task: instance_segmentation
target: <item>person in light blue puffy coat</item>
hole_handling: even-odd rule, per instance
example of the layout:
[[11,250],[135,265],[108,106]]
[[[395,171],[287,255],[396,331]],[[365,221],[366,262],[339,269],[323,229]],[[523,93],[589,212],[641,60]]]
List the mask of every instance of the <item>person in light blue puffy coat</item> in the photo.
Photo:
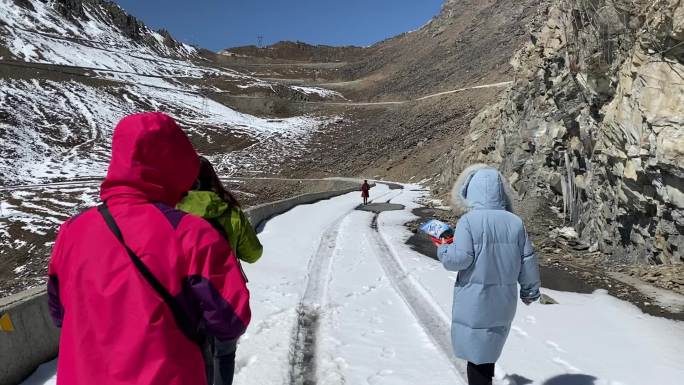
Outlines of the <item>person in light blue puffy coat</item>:
[[452,193],[452,202],[454,209],[465,213],[459,220],[455,229],[453,243],[439,245],[438,257],[447,270],[459,272],[455,285],[452,314],[452,345],[456,356],[468,361],[468,380],[470,385],[491,384],[494,376],[494,364],[499,359],[516,311],[519,283],[520,287],[519,296],[527,306],[539,298],[540,278],[537,258],[522,220],[512,212],[511,199],[505,179],[496,169],[485,165],[474,165],[465,170],[458,179]]

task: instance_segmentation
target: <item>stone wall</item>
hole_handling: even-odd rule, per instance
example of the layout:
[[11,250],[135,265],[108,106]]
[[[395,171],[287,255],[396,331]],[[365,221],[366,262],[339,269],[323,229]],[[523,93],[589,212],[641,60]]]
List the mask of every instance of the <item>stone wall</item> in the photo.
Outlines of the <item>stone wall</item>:
[[47,295],[44,288],[34,288],[12,296],[0,298],[0,315],[8,314],[15,331],[0,331],[0,383],[9,385],[19,383],[39,365],[54,358],[57,354],[59,339],[59,330],[53,324],[48,312]]

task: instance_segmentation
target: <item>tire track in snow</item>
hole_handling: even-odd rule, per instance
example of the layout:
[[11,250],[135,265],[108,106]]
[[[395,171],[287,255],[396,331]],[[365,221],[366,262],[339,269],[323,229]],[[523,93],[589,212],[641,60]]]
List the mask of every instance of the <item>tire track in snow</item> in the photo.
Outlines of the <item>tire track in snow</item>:
[[311,385],[316,384],[316,342],[320,317],[326,296],[329,282],[331,278],[331,271],[333,258],[336,248],[341,225],[349,213],[345,214],[330,225],[323,233],[317,251],[311,258],[309,262],[306,288],[297,308],[297,321],[293,334],[290,355],[289,385]]
[[[324,231],[316,252],[309,261],[306,288],[297,307],[297,322],[293,332],[290,358],[289,385],[311,385],[316,384],[316,349],[318,328],[331,276],[332,263],[340,232],[341,225],[348,216],[349,211],[335,221]],[[387,192],[371,199],[371,203],[387,196],[392,195],[385,201],[389,202],[401,194],[401,189],[397,194],[393,194],[393,190],[388,190]]]
[[383,269],[392,285],[405,302],[420,325],[436,346],[452,364],[455,373],[465,379],[467,375],[465,362],[456,358],[452,353],[450,326],[448,318],[421,285],[408,273],[378,229],[378,221],[379,213],[373,217],[371,225],[375,246],[379,249],[376,254]]

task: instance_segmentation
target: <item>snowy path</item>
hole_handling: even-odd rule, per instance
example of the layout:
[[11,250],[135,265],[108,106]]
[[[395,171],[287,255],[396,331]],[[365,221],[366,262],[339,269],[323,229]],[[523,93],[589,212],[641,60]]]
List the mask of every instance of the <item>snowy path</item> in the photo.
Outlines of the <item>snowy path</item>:
[[[298,207],[268,222],[260,236],[265,246],[264,258],[255,265],[245,266],[252,295],[253,320],[238,349],[235,385],[324,384],[397,384],[464,384],[462,377],[463,364],[451,356],[448,336],[452,289],[455,274],[444,271],[440,264],[413,251],[404,243],[411,235],[402,224],[414,218],[410,211],[418,205],[413,202],[423,193],[417,186],[408,186],[403,190],[390,190],[383,184],[373,189],[371,198],[379,202],[392,201],[406,206],[405,210],[376,214],[354,210],[360,198],[354,193],[313,204]],[[678,385],[684,374],[681,347],[684,342],[684,324],[646,315],[632,305],[599,292],[589,295],[544,290],[558,301],[558,305],[520,305],[509,339],[497,368],[497,379],[501,385]],[[49,363],[25,385],[43,384],[54,372],[54,363]]]
[[[255,321],[256,327],[252,326],[239,348],[247,365],[240,366],[236,376],[236,384],[301,384],[310,383],[343,384],[370,383],[415,384],[420,378],[432,383],[460,384],[458,377],[451,371],[448,359],[437,352],[429,337],[415,321],[400,323],[396,319],[412,319],[411,312],[391,286],[372,250],[374,243],[370,226],[373,214],[352,211],[359,201],[357,192],[313,205],[301,206],[269,222],[260,236],[266,247],[264,260],[253,266],[247,266]],[[372,190],[371,200],[385,201],[402,193],[380,185]],[[379,285],[380,280],[386,284],[379,292],[369,288]],[[404,362],[412,362],[416,365],[406,366]],[[422,368],[432,373],[426,376]],[[259,309],[258,302],[265,305]]]
[[362,212],[354,212],[344,219],[338,241],[340,246],[336,250],[330,278],[327,302],[323,305],[322,320],[319,332],[321,341],[318,356],[321,368],[318,372],[319,384],[463,384],[447,357],[433,342],[428,329],[424,329],[421,322],[394,283],[394,277],[387,275],[382,259],[383,250],[378,248],[377,239],[369,228],[373,214]]

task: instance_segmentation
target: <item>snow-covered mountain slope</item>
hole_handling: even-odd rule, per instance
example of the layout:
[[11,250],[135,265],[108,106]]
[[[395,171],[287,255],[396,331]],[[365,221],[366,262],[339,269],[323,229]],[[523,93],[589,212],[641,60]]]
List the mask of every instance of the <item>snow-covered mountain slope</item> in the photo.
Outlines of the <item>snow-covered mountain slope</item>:
[[128,15],[115,3],[93,0],[74,1],[0,0],[0,18],[5,36],[5,43],[13,58],[26,61],[70,65],[87,66],[123,70],[143,70],[148,74],[152,69],[162,74],[181,69],[170,60],[160,60],[160,56],[167,58],[190,59],[197,58],[197,48],[175,41],[170,35],[152,31],[135,18]]
[[168,33],[152,31],[141,22],[126,13],[116,4],[98,0],[82,0],[76,1],[54,0],[45,2],[37,0],[0,0],[0,58],[4,61],[18,61],[22,63],[38,63],[72,67],[93,71],[92,75],[102,78],[167,87],[172,86],[182,80],[221,77],[232,79],[241,85],[248,84],[268,88],[273,84],[230,70],[211,66],[210,62],[202,59],[196,48],[174,40]]
[[[305,96],[314,93],[321,98],[338,96],[323,90],[282,86],[201,61],[196,49],[176,41],[169,36],[152,31],[112,3],[96,0],[70,1],[0,0],[0,95],[0,184],[9,185],[40,182],[58,178],[102,175],[108,154],[108,140],[115,122],[127,114],[143,110],[159,110],[168,112],[178,119],[201,150],[211,153],[238,150],[276,136],[284,149],[276,153],[285,154],[324,120],[306,117],[272,120],[242,114],[210,99],[205,95],[240,91],[275,93],[278,89]],[[226,168],[234,172],[241,166],[229,163],[223,157]],[[250,148],[259,159],[259,145]]]
[[[166,31],[152,31],[137,19],[127,14],[117,4],[102,0],[0,0],[0,62],[4,65],[20,63],[40,63],[91,71],[90,75],[113,80],[146,84],[167,87],[184,80],[191,80],[190,84],[183,84],[183,88],[221,91],[207,84],[201,87],[195,82],[199,79],[220,79],[223,86],[233,81],[233,89],[269,90],[273,92],[277,84],[219,66],[202,56],[197,48],[174,40]],[[292,92],[305,96],[314,94],[321,98],[342,97],[335,92],[318,88],[304,87],[286,87]]]
[[[175,117],[197,144],[209,146],[220,140],[226,141],[221,147],[228,153],[236,148],[229,141],[256,144],[275,136],[283,144],[290,143],[289,148],[294,150],[298,141],[306,140],[306,134],[324,123],[320,118],[302,117],[274,120],[242,114],[196,93],[137,85],[96,87],[74,81],[58,82],[51,80],[4,80],[0,81],[0,113],[9,116],[10,122],[0,122],[0,173],[3,184],[10,185],[86,176],[100,176],[104,174],[109,155],[109,147],[112,130],[118,120],[128,114],[143,110],[159,110],[168,112]],[[255,146],[251,149],[258,155],[261,147]],[[230,164],[235,172],[242,165]]]
[[[234,97],[273,97],[306,100],[343,99],[342,95],[321,88],[287,86],[222,67],[201,56],[199,50],[175,40],[165,33],[154,32],[115,4],[104,0],[0,0],[0,296],[41,283],[51,243],[59,223],[97,200],[97,182],[60,189],[29,190],[11,186],[85,180],[92,181],[104,176],[109,157],[112,132],[117,122],[126,115],[142,111],[163,111],[174,117],[185,130],[200,153],[213,159],[223,174],[259,175],[277,172],[284,159],[302,156],[312,133],[338,118],[333,116],[290,115],[286,117],[258,116],[242,113],[219,102]],[[26,280],[20,285],[15,278],[23,274]]]

